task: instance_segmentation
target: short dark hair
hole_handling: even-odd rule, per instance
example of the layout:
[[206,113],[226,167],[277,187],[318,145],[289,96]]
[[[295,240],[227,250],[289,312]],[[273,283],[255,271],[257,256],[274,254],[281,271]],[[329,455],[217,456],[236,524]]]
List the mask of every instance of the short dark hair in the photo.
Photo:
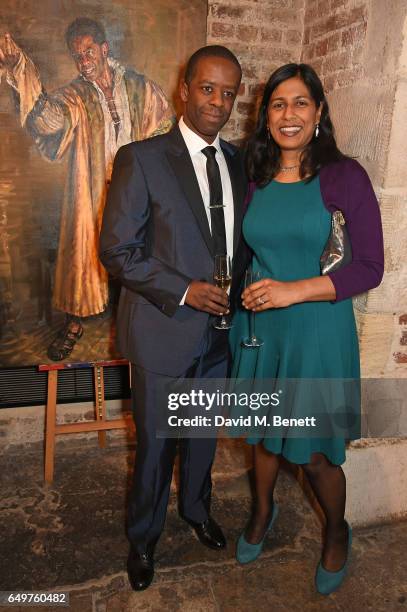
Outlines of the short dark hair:
[[203,58],[212,57],[216,57],[226,59],[234,63],[242,75],[242,68],[236,56],[226,47],[219,45],[209,45],[201,48],[194,52],[188,61],[185,70],[185,74],[184,78],[186,83],[189,84],[194,76],[198,62]]
[[68,27],[65,34],[65,39],[68,47],[71,51],[73,39],[85,36],[91,36],[96,43],[100,45],[106,41],[106,33],[104,27],[98,22],[92,19],[81,17],[74,20]]
[[319,135],[317,139],[314,135],[301,156],[300,175],[302,179],[309,174],[310,181],[323,166],[346,157],[338,148],[335,139],[333,125],[329,113],[329,108],[320,79],[315,71],[310,65],[291,63],[282,66],[273,72],[266,84],[258,115],[257,123],[253,134],[248,143],[246,161],[249,178],[261,187],[269,183],[278,172],[280,167],[280,149],[268,132],[267,121],[267,109],[273,92],[283,81],[297,76],[301,78],[307,87],[317,107],[322,103],[322,110],[319,125]]

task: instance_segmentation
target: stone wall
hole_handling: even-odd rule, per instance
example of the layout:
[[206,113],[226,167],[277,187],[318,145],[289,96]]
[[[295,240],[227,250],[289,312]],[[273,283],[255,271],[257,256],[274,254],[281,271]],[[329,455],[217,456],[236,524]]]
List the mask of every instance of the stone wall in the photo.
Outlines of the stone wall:
[[333,0],[329,2],[318,0],[305,0],[303,44],[301,61],[311,64],[322,79],[325,90],[329,92],[336,88],[346,86],[356,81],[363,72],[362,57],[366,38],[367,20],[367,0],[357,3],[346,0]]
[[344,152],[356,157],[368,171],[380,202],[385,238],[385,275],[382,285],[369,293],[363,313],[358,315],[363,376],[369,377],[393,377],[407,376],[406,330],[407,290],[407,247],[406,243],[407,221],[407,158],[406,90],[405,79],[407,72],[407,44],[406,39],[407,5],[404,1],[383,2],[379,0],[331,0],[329,12],[323,10],[319,0],[305,0],[303,49],[301,59],[311,64],[322,77],[329,101],[339,144]]

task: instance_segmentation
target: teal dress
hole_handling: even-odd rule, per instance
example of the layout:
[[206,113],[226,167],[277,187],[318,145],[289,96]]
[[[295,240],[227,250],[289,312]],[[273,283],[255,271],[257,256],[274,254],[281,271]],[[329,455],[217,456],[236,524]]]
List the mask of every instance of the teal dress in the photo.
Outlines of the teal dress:
[[[280,389],[282,381],[295,379],[297,387],[286,395],[285,415],[287,415],[287,400],[289,416],[301,417],[312,413],[322,415],[335,413],[335,406],[346,406],[347,414],[359,415],[360,409],[360,394],[353,390],[349,395],[346,385],[346,381],[359,381],[360,375],[358,340],[351,298],[335,303],[328,301],[298,303],[284,308],[266,310],[255,314],[255,334],[265,342],[260,348],[244,348],[241,340],[249,335],[249,313],[242,307],[234,316],[230,339],[233,360],[232,379],[275,379],[275,389]],[[273,180],[265,188],[256,190],[243,223],[244,237],[254,253],[253,269],[260,271],[262,277],[283,281],[294,281],[320,275],[319,259],[330,232],[331,215],[324,206],[320,190],[319,178],[310,182],[282,183]],[[321,452],[334,464],[342,464],[345,460],[345,435],[322,436],[295,434],[273,436],[273,428],[257,429],[248,436],[247,442],[253,444],[261,442],[267,450],[285,456],[289,461],[299,464],[309,463],[312,452]],[[311,379],[322,381],[320,386],[316,385],[310,393],[305,383]],[[327,389],[326,381],[330,381],[334,386]]]

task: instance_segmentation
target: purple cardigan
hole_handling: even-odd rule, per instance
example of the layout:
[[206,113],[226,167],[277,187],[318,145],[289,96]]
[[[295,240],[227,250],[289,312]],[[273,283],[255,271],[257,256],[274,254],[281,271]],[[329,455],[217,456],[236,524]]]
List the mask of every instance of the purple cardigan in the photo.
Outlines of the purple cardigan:
[[[336,301],[344,300],[378,286],[382,280],[384,268],[384,259],[383,238],[380,211],[376,197],[369,178],[365,170],[356,160],[346,159],[328,165],[322,168],[319,174],[321,194],[325,206],[330,213],[336,210],[342,211],[345,218],[352,249],[352,262],[328,274],[336,289]],[[256,186],[252,181],[249,186],[246,202],[251,201]]]

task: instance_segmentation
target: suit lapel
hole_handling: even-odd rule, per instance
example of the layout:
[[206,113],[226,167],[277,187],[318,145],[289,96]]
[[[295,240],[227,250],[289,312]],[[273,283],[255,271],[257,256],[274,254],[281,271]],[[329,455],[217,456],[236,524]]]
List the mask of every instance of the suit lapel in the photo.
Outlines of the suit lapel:
[[171,146],[167,152],[167,157],[177,179],[183,191],[196,219],[206,245],[212,256],[214,255],[213,250],[212,238],[204,205],[201,193],[192,162],[187,148],[177,125],[170,133]]
[[239,156],[231,153],[223,143],[221,143],[223,152],[226,160],[229,172],[232,188],[234,208],[234,220],[233,253],[235,255],[240,238],[243,215],[244,187],[244,182],[242,179],[242,169]]

